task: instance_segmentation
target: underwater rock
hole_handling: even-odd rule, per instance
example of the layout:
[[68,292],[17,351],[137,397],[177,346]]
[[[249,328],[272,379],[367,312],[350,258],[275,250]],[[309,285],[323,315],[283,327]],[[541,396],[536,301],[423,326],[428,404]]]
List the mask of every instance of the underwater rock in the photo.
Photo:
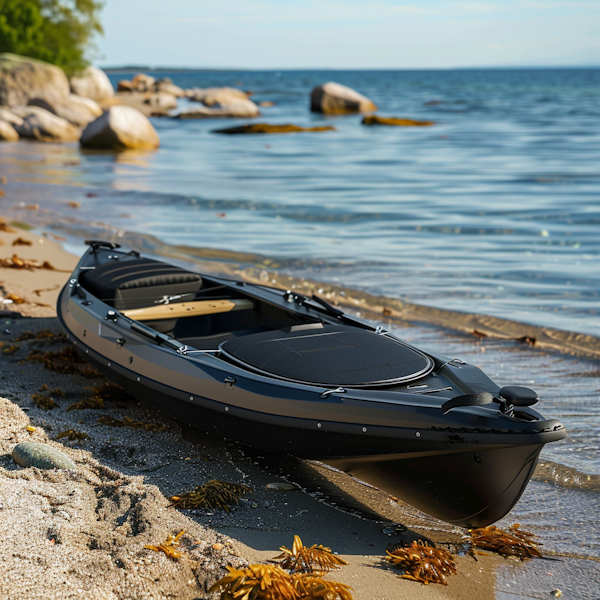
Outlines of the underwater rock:
[[433,121],[421,121],[409,119],[390,117],[381,117],[374,115],[368,115],[363,118],[362,123],[364,125],[376,125],[399,126],[430,126],[436,123]]
[[334,82],[328,82],[314,88],[311,94],[311,104],[310,108],[312,112],[318,112],[328,114],[343,114],[363,112],[371,112],[377,110],[377,106],[368,98],[348,87]]
[[13,460],[22,467],[36,467],[42,469],[77,469],[76,464],[66,455],[53,447],[46,444],[25,442],[18,444],[14,447],[12,454]]
[[234,134],[273,134],[282,133],[309,132],[336,131],[335,127],[329,126],[310,127],[306,128],[291,124],[273,125],[265,123],[258,123],[256,124],[252,124],[216,130],[213,130],[212,133]]

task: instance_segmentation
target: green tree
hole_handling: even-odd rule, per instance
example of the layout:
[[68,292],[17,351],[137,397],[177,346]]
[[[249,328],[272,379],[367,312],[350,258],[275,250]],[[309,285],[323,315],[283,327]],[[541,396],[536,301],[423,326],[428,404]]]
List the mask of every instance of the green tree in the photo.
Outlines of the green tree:
[[43,60],[59,66],[68,74],[74,74],[90,64],[85,55],[95,48],[92,41],[93,35],[103,33],[98,14],[103,5],[103,1],[87,0],[0,0],[0,52],[9,52]]

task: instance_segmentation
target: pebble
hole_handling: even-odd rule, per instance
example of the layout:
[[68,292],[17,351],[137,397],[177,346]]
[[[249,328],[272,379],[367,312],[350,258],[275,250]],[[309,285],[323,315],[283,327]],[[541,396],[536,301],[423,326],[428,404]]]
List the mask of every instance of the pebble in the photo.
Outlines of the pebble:
[[283,482],[274,482],[266,484],[266,489],[270,490],[279,491],[294,491],[300,488],[296,485],[291,483]]
[[216,542],[218,543],[216,543],[212,545],[212,549],[216,551],[220,551],[223,550],[224,546],[222,543]]
[[77,469],[75,463],[65,454],[46,444],[34,443],[20,443],[15,446],[12,453],[13,460],[22,467],[36,467],[42,469]]

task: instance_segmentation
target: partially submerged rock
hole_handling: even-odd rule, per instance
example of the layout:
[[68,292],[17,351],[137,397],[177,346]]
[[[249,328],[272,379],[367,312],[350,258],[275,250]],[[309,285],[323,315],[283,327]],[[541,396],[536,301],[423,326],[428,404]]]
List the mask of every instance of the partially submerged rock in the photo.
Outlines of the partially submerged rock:
[[390,117],[380,117],[376,115],[368,115],[363,118],[362,123],[364,125],[373,125],[396,126],[430,126],[435,124],[435,121],[422,121],[409,119]]
[[103,114],[102,108],[92,99],[78,96],[73,93],[66,97],[49,101],[39,98],[34,98],[29,101],[29,106],[38,106],[68,121],[72,124],[78,127],[84,127],[89,123]]
[[48,444],[25,442],[16,445],[12,452],[12,457],[15,462],[24,468],[35,467],[42,469],[77,469],[76,464],[66,455]]
[[177,98],[186,96],[186,92],[182,88],[178,86],[173,84],[169,78],[158,79],[153,85],[152,88],[154,92],[161,92],[173,95]]
[[0,53],[0,104],[10,107],[24,105],[32,98],[38,97],[48,100],[65,97],[70,93],[69,82],[64,72],[58,67],[45,62],[22,56],[6,53]]
[[154,77],[141,73],[134,76],[131,81],[133,89],[137,91],[142,92],[150,91],[152,86],[156,81]]
[[81,136],[80,142],[83,147],[91,148],[120,150],[127,149],[156,149],[160,144],[159,137],[149,120],[140,112],[134,108],[127,106],[112,106],[101,116],[86,127]]
[[237,98],[232,100],[225,104],[219,105],[205,106],[180,113],[176,118],[187,119],[212,118],[254,118],[261,115],[259,108],[255,103],[248,99]]
[[80,130],[68,121],[38,106],[21,106],[13,108],[11,112],[22,118],[23,122],[19,125],[13,125],[17,132],[21,137],[52,142],[64,142],[77,141],[80,136]]
[[0,120],[0,141],[18,141],[20,136],[14,128],[12,124],[4,120]]
[[336,131],[335,127],[329,126],[325,126],[309,127],[307,128],[291,124],[274,125],[266,123],[257,123],[216,130],[211,133],[234,134],[271,134],[284,133],[307,132]]
[[191,101],[202,102],[205,106],[224,105],[238,99],[247,100],[249,96],[246,92],[235,88],[225,87],[218,88],[195,88],[192,95],[189,96]]
[[145,98],[144,103],[156,109],[158,109],[162,112],[177,108],[177,98],[172,94],[165,92],[159,92],[150,94]]
[[70,83],[71,91],[75,94],[82,97],[89,98],[96,101],[100,101],[114,96],[114,89],[108,77],[105,72],[97,67],[89,66],[80,74],[70,78]]
[[328,82],[314,88],[311,94],[311,111],[328,114],[344,114],[377,111],[377,106],[368,98],[348,87],[334,82]]

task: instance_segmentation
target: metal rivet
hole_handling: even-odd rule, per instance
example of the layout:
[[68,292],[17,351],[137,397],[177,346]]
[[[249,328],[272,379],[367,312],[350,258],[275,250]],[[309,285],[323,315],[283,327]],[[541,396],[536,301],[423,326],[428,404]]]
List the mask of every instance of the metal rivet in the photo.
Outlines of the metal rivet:
[[111,367],[111,363],[110,362],[106,364],[108,365],[106,366]]
[[321,428],[321,423],[318,423],[317,426],[319,428]]
[[416,432],[416,437],[420,437],[421,435],[421,433],[420,432]]
[[193,396],[190,396],[189,400],[190,398],[190,401],[193,401]]
[[226,412],[229,411],[229,407],[225,407],[225,410]]
[[73,344],[76,345],[77,343],[76,339],[75,341],[74,339]]
[[87,350],[86,348],[86,354],[90,353],[89,352],[88,348]]
[[367,432],[367,428],[365,427],[363,427],[362,430],[363,432]]
[[137,377],[137,381],[139,382],[141,380],[140,377]]

